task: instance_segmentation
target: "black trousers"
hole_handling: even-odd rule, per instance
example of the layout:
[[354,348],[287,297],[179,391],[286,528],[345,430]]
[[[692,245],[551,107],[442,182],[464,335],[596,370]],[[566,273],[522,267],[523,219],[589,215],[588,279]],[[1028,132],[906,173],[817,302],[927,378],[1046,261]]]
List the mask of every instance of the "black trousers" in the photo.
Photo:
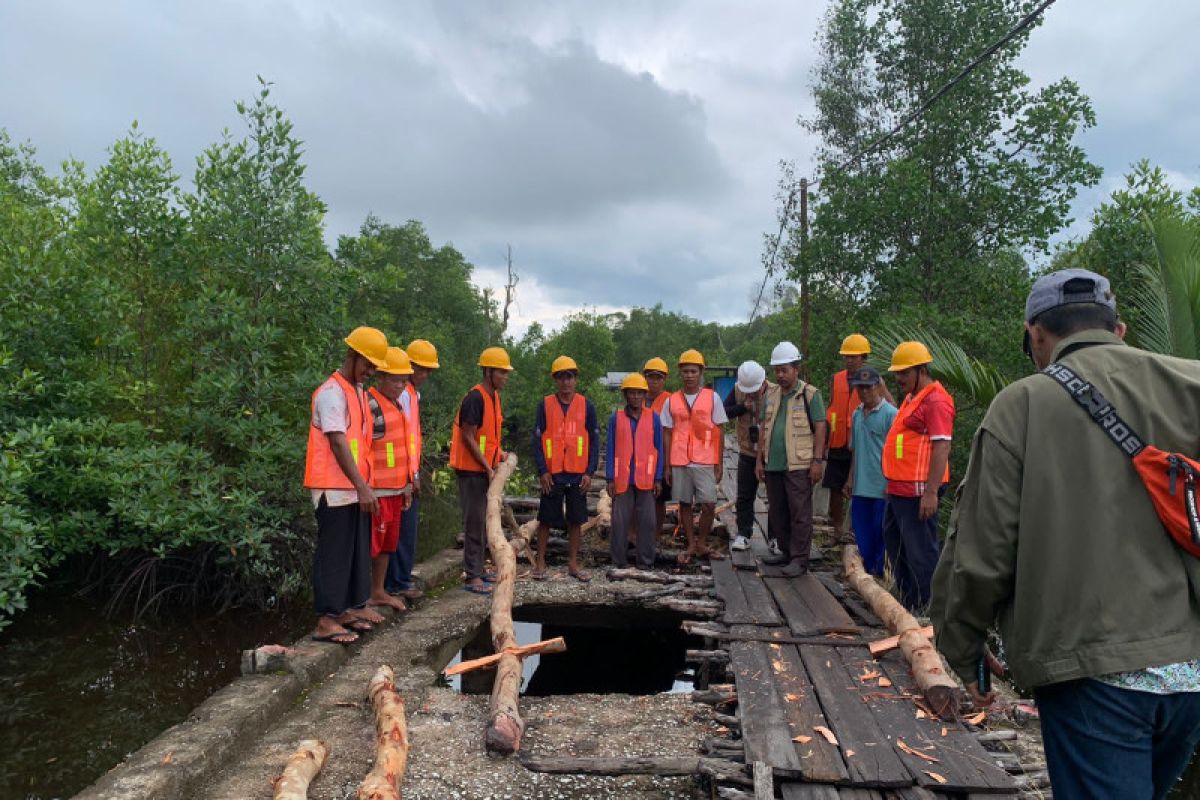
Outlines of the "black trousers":
[[737,533],[748,538],[752,537],[755,512],[754,508],[759,484],[755,471],[756,457],[739,453],[737,479],[737,493],[735,509]]
[[323,496],[316,510],[317,538],[313,569],[313,593],[316,612],[321,615],[338,616],[351,608],[363,607],[369,598],[371,589],[370,529],[370,516],[362,511],[358,503],[329,508]]
[[464,540],[463,562],[467,580],[482,578],[484,574],[486,547],[486,518],[487,496],[489,481],[487,474],[482,472],[457,471],[457,478],[460,508],[463,518]]

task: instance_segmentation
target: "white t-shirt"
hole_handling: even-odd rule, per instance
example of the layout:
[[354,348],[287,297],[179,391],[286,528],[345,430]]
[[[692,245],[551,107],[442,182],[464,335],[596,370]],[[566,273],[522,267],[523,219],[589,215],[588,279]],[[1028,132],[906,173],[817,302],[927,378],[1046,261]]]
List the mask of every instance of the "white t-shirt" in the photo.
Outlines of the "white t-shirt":
[[[350,425],[350,415],[345,394],[336,380],[330,377],[318,392],[313,403],[312,424],[324,433],[338,432],[345,433]],[[357,503],[359,499],[356,489],[311,489],[313,508],[318,508],[322,496],[325,496],[327,507],[337,507]]]
[[[725,424],[728,420],[723,404],[720,399],[714,392],[714,399],[712,413],[712,422],[716,425],[720,425]],[[663,428],[673,428],[671,413],[670,414],[671,403],[669,399],[660,413],[660,419]],[[693,406],[699,395],[699,391],[695,394],[684,396],[689,408]]]

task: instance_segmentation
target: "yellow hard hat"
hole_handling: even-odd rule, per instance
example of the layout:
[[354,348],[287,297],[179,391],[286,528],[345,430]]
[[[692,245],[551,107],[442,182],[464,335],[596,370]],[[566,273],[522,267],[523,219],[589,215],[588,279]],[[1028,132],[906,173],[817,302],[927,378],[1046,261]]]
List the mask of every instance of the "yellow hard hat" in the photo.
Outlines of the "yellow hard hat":
[[678,365],[681,366],[689,364],[704,367],[706,363],[703,356],[698,350],[692,349],[688,349],[679,358]]
[[668,366],[662,358],[657,357],[653,357],[646,362],[642,370],[643,373],[653,371],[659,372],[664,375],[668,374],[669,370]]
[[561,355],[553,361],[550,371],[552,375],[565,371],[573,371],[578,372],[578,366],[572,357]]
[[393,346],[387,347],[386,364],[378,368],[379,372],[397,375],[411,375],[413,371],[409,357],[403,349]]
[[509,356],[505,349],[500,347],[489,347],[484,350],[479,357],[478,366],[485,367],[509,370],[513,369]]
[[889,371],[896,372],[922,365],[932,363],[933,359],[928,349],[923,343],[915,341],[906,341],[900,343],[894,351]]
[[863,355],[869,355],[871,351],[870,343],[866,337],[861,334],[855,333],[846,337],[842,342],[839,354],[844,356]]
[[645,378],[642,374],[634,372],[626,375],[619,388],[623,391],[630,389],[648,391],[648,384]]
[[435,369],[440,367],[438,360],[437,350],[431,342],[423,339],[415,339],[407,346],[407,354],[413,364],[431,369]]
[[352,331],[343,341],[356,352],[366,358],[376,367],[385,366],[388,343],[385,335],[377,329],[365,326],[360,326]]

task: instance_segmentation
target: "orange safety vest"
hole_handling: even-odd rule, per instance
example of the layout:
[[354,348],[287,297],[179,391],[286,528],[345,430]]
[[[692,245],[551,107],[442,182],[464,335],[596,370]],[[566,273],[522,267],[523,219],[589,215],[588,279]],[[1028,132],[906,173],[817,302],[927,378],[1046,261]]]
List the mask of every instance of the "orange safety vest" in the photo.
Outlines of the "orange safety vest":
[[827,421],[829,425],[829,441],[828,445],[830,449],[839,449],[848,447],[850,435],[850,426],[853,410],[860,404],[854,396],[849,385],[847,370],[842,370],[833,376],[831,403],[827,410]]
[[[351,453],[363,478],[369,483],[371,475],[371,434],[372,418],[367,406],[366,395],[360,386],[353,385],[336,371],[314,391],[310,403],[314,411],[316,397],[332,381],[337,384],[345,396],[349,413],[349,424],[345,433]],[[329,437],[316,426],[310,423],[306,454],[304,486],[313,489],[355,489],[354,485],[337,462],[329,442]]]
[[419,471],[422,452],[422,434],[420,418],[419,394],[411,382],[406,384],[405,391],[409,396],[409,415],[407,419],[408,443],[408,449],[412,474],[416,475]]
[[571,473],[578,474],[586,473],[589,457],[589,439],[586,427],[586,401],[583,396],[576,394],[569,405],[565,416],[556,394],[544,398],[546,426],[541,439],[547,467],[549,474]]
[[616,494],[621,494],[628,490],[630,478],[630,465],[632,459],[634,484],[638,489],[646,491],[653,489],[658,453],[654,445],[654,412],[644,408],[635,432],[625,409],[616,412],[615,440],[614,490]]
[[[953,408],[954,400],[940,382],[934,381],[915,395],[911,395],[904,400],[887,436],[883,450],[883,471],[886,478],[892,481],[925,483],[929,482],[929,470],[932,453],[932,441],[927,434],[919,433],[906,426],[906,421],[929,395],[936,393],[943,395]],[[941,483],[948,483],[950,476],[948,462]]]
[[648,406],[652,411],[661,415],[664,408],[670,397],[670,393],[665,391],[659,394]]
[[717,465],[721,431],[711,422],[717,395],[710,389],[702,387],[694,404],[690,409],[682,390],[670,395],[669,410],[672,421],[672,436],[670,462],[671,466],[684,466],[690,463]]
[[411,467],[408,445],[407,420],[399,405],[385,396],[373,386],[368,392],[381,411],[384,428],[384,435],[382,439],[372,441],[372,467],[371,484],[373,488],[388,489],[402,489],[409,483]]
[[[503,421],[500,393],[495,392],[492,403],[488,401],[489,395],[481,384],[477,384],[471,391],[478,391],[483,398],[484,416],[482,424],[478,430],[478,440],[479,448],[490,467],[494,468],[498,463],[499,459],[501,426]],[[464,442],[459,413],[456,413],[453,425],[450,453],[450,467],[462,471],[481,472],[486,471],[468,450]]]

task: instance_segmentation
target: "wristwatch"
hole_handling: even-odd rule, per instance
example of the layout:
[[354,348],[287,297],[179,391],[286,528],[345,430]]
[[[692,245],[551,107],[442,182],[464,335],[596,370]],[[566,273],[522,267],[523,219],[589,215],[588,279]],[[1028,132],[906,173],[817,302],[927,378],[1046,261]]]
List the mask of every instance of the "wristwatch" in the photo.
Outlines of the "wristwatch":
[[823,458],[814,458],[813,461],[815,463],[822,463],[820,464],[826,463],[827,459]]

